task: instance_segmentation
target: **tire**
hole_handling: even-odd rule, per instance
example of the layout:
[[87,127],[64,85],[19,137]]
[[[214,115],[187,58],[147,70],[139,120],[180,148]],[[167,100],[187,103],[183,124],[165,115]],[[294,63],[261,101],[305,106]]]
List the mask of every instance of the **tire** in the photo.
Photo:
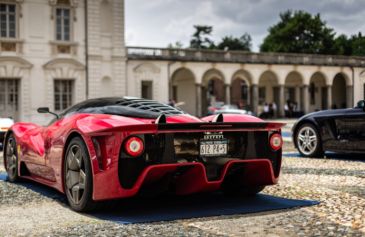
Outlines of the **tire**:
[[74,211],[81,212],[93,211],[96,207],[96,202],[92,201],[93,185],[93,179],[90,159],[87,148],[83,140],[79,137],[74,137],[70,142],[67,148],[64,159],[64,176],[65,192],[68,202],[70,206]]
[[10,134],[6,142],[6,146],[4,149],[4,155],[5,167],[8,174],[8,181],[12,182],[16,182],[19,180],[18,165],[19,163],[17,151],[17,147],[16,140],[13,134]]
[[295,137],[296,146],[300,154],[305,157],[323,157],[324,152],[323,152],[322,148],[322,144],[320,135],[316,127],[309,123],[304,123],[306,124],[301,125],[297,131]]

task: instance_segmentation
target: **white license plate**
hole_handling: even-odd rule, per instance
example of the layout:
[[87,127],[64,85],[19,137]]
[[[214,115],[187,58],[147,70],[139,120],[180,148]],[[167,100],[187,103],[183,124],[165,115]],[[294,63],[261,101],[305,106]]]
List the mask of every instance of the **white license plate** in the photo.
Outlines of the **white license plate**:
[[216,156],[227,155],[227,152],[228,144],[227,140],[220,140],[212,141],[208,140],[203,140],[201,141],[200,142],[200,156]]

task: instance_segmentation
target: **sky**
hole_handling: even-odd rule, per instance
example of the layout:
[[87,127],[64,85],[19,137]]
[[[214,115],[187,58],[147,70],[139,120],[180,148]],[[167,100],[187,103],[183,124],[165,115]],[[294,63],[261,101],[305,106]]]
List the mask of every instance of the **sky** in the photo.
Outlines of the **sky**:
[[279,21],[279,13],[289,9],[294,10],[303,10],[315,14],[320,13],[323,20],[327,22],[327,26],[331,27],[339,34],[353,35],[360,31],[365,33],[365,0],[125,0],[125,22],[126,32],[125,39],[128,46],[166,47],[170,43],[178,41],[182,43],[184,47],[188,47],[191,36],[194,32],[193,25],[209,25],[213,26],[212,39],[217,42],[224,36],[229,35],[239,37],[246,32],[252,36],[253,51],[257,51],[264,38],[268,33],[268,28]]

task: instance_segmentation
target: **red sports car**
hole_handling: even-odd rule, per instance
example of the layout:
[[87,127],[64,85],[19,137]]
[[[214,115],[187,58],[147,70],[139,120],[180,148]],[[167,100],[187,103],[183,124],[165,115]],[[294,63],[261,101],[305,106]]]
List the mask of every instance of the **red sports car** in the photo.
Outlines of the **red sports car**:
[[21,178],[30,179],[52,187],[66,194],[70,206],[77,211],[87,211],[93,209],[100,201],[134,196],[145,192],[154,194],[168,191],[180,195],[219,190],[229,194],[240,193],[251,195],[260,192],[265,186],[277,183],[281,165],[281,149],[282,145],[281,130],[283,124],[265,122],[253,116],[232,114],[216,115],[200,118],[189,115],[178,109],[155,101],[129,97],[91,99],[75,105],[58,115],[50,112],[48,108],[39,108],[37,112],[55,114],[55,119],[47,126],[41,126],[31,123],[16,123],[10,128],[5,137],[4,162],[8,175],[8,180],[14,182]]

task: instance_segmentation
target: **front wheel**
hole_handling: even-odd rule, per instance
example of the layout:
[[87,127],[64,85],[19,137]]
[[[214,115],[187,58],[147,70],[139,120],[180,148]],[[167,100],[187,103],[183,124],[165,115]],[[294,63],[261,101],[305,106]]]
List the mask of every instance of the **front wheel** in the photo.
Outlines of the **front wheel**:
[[302,156],[309,157],[323,157],[323,153],[321,140],[318,132],[316,128],[311,124],[303,124],[298,130],[296,134],[296,138],[295,139],[298,150]]
[[67,148],[64,164],[64,175],[65,191],[67,198],[69,204],[73,210],[80,212],[90,211],[95,208],[96,204],[92,199],[92,175],[91,164],[89,156],[88,151],[85,144],[81,138],[76,137],[72,139]]
[[5,162],[5,166],[8,176],[8,180],[11,182],[15,182],[19,179],[18,168],[18,161],[17,146],[15,138],[11,133],[8,138],[6,144],[4,158]]

